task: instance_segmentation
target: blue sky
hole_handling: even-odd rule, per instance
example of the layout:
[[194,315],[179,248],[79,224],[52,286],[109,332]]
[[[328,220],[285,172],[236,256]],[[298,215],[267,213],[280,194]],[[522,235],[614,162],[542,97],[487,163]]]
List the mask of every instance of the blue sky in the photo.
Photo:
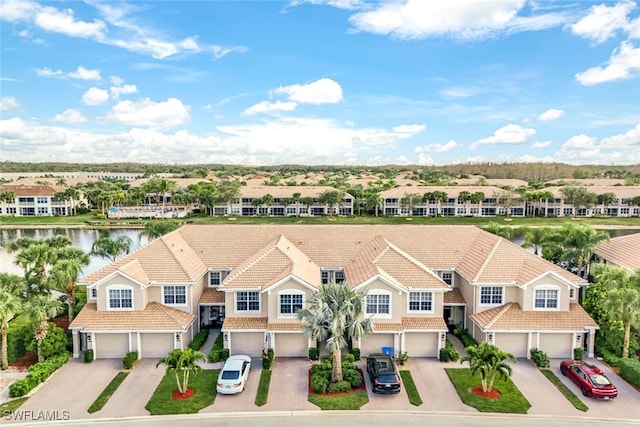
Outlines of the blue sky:
[[472,162],[504,162],[535,161],[614,165],[640,163],[640,5],[631,1],[591,1],[459,0],[435,1],[413,0],[378,1],[344,0],[242,1],[27,1],[1,0],[0,125],[1,160],[32,162],[132,162],[174,164],[213,163],[255,165],[299,164],[376,165],[392,164],[435,165]]

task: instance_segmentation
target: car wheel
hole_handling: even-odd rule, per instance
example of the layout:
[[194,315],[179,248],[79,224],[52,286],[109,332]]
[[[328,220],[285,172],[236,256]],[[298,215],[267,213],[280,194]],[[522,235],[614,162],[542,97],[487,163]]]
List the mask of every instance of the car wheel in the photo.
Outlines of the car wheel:
[[581,388],[582,393],[584,396],[588,396],[588,392],[586,388],[583,385]]
[[561,366],[560,369],[562,375],[565,376],[566,376],[566,368],[563,366]]

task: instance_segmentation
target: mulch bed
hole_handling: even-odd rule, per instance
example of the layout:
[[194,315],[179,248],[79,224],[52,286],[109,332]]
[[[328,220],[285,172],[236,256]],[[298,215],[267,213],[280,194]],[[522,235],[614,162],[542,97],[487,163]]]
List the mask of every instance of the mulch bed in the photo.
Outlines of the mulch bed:
[[321,396],[336,396],[347,395],[360,390],[366,390],[366,386],[362,370],[358,368],[358,371],[362,377],[362,381],[360,387],[356,388],[352,388],[351,390],[345,392],[323,393],[318,393],[314,391],[311,387],[311,379],[312,377],[311,370],[308,371],[308,392],[310,395]]
[[482,398],[491,399],[495,399],[500,398],[501,394],[496,388],[492,388],[489,392],[484,392],[481,385],[471,387],[470,391],[475,395]]
[[191,388],[187,388],[186,392],[184,393],[179,393],[181,392],[177,389],[172,392],[172,399],[175,400],[185,400],[190,398],[194,396],[196,392],[195,391],[195,390]]
[[27,352],[21,356],[14,362],[10,366],[17,371],[26,372],[30,366],[38,362],[37,355],[37,351],[31,351]]
[[57,317],[56,318],[49,320],[53,323],[58,327],[62,328],[65,332],[66,333],[68,332],[68,328],[69,324],[68,317],[67,315],[63,316]]

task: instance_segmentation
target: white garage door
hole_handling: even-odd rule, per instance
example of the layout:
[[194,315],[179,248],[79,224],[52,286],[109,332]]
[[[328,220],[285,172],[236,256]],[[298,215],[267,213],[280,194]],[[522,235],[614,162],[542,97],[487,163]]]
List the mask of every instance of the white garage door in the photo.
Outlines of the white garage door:
[[[382,347],[394,347],[394,334],[378,334],[374,333],[366,335],[362,338],[361,355],[363,358],[372,353],[382,353]],[[394,353],[396,350],[394,348]]]
[[438,357],[438,333],[430,332],[407,332],[405,335],[405,350],[410,357]]
[[519,358],[524,358],[528,357],[527,351],[528,335],[527,333],[496,333],[494,337],[494,343],[498,348]]
[[275,335],[275,355],[278,357],[308,357],[308,340],[302,333],[279,333]]
[[573,334],[540,334],[540,345],[539,349],[547,353],[549,358],[572,358],[572,348]]
[[110,334],[104,333],[102,334],[95,334],[94,338],[95,340],[95,349],[94,354],[95,358],[123,358],[129,350],[129,335],[126,333],[118,333]]
[[262,332],[254,333],[249,333],[235,332],[229,334],[231,339],[230,346],[230,355],[239,354],[244,354],[253,357],[260,357],[264,348],[264,335]]
[[141,335],[141,352],[140,356],[143,358],[161,358],[166,357],[168,353],[174,349],[174,339],[173,334],[153,333],[145,333]]

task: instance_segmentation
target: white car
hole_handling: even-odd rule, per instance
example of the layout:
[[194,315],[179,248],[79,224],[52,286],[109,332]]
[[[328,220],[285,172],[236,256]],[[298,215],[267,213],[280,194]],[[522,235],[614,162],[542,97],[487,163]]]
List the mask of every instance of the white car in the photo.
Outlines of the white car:
[[251,358],[246,355],[233,355],[226,360],[219,374],[216,386],[217,393],[224,394],[234,394],[242,392],[245,388],[251,366]]

